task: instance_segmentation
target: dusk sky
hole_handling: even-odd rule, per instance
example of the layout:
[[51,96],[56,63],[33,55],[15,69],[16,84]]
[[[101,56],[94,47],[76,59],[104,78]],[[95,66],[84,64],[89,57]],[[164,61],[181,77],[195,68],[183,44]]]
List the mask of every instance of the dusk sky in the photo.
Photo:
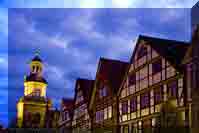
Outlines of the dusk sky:
[[[16,103],[19,97],[23,96],[23,83],[24,75],[29,74],[29,61],[33,58],[35,50],[40,49],[40,55],[44,63],[44,76],[48,82],[47,96],[52,98],[55,107],[59,107],[61,97],[73,97],[75,81],[77,77],[95,79],[95,75],[99,58],[102,57],[125,61],[129,61],[135,45],[137,37],[141,34],[150,36],[183,41],[189,41],[190,37],[190,21],[191,23],[190,9],[197,1],[189,1],[171,0],[167,4],[164,0],[156,4],[152,4],[152,0],[146,3],[126,0],[126,4],[120,4],[118,0],[114,0],[108,4],[94,2],[90,6],[89,0],[85,0],[83,4],[79,1],[68,3],[58,3],[53,6],[58,7],[138,7],[129,9],[103,9],[57,8],[52,9],[53,5],[49,0],[46,6],[42,1],[38,6],[31,0],[26,4],[28,8],[17,8],[26,6],[21,0],[17,3],[0,1],[1,6],[0,11],[0,39],[2,47],[0,49],[0,105],[0,124],[7,126],[8,122],[8,108],[10,117],[15,116],[16,110]],[[165,7],[188,7],[184,8],[163,8]],[[6,9],[5,6],[16,7],[14,8]],[[41,7],[40,9],[32,8],[34,7]],[[140,8],[142,7],[152,7],[150,8]]]

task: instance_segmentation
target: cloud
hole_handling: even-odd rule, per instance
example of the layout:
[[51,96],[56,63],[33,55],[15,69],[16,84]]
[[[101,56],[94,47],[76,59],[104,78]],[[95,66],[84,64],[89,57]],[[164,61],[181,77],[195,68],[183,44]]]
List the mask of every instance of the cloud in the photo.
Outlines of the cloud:
[[82,8],[103,8],[104,6],[104,0],[99,0],[101,1],[97,0],[80,0],[76,3],[79,3],[79,7]]
[[136,0],[122,0],[124,1],[118,0],[112,0],[112,6],[116,8],[128,8],[132,6],[133,4],[133,7],[136,7]]
[[190,8],[199,0],[159,0],[154,2],[154,0],[130,0],[110,0],[112,1],[104,0],[99,0],[101,1],[95,0],[57,0],[55,3],[54,0],[44,0],[37,2],[39,1],[32,0],[26,1],[22,0],[14,1],[16,0],[11,0],[8,4],[9,7],[13,7],[24,8],[22,7],[31,8]]
[[8,68],[8,57],[7,59],[6,55],[0,55],[0,68],[4,70],[7,70]]
[[8,19],[7,15],[8,17],[8,12],[6,8],[0,8],[0,25],[1,31],[0,32],[4,35],[2,36],[6,36],[7,38],[8,34]]
[[198,1],[196,0],[189,1],[185,0],[161,0],[153,2],[155,1],[153,0],[146,0],[148,1],[142,0],[138,0],[140,1],[134,0],[126,0],[122,1],[118,0],[112,0],[112,6],[116,8],[126,8],[130,7],[135,8],[190,8]]

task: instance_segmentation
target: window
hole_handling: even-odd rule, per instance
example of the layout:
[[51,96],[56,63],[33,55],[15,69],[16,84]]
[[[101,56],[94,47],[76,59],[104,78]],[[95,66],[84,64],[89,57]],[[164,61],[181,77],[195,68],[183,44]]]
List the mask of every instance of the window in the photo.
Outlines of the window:
[[147,91],[147,93],[141,95],[141,109],[143,109],[147,107],[149,107],[149,102],[150,104],[149,99],[150,101],[149,97],[150,95]]
[[33,93],[31,94],[34,96],[40,96],[40,89],[35,89]]
[[35,66],[32,67],[32,72],[36,71],[35,70]]
[[109,106],[108,109],[108,118],[111,118],[112,116],[112,106]]
[[76,104],[81,103],[79,102],[83,101],[83,98],[82,91],[80,91],[77,93],[77,97]]
[[132,85],[136,83],[136,74],[134,73],[130,75],[129,78],[129,85]]
[[69,116],[69,112],[67,110],[65,113],[65,120],[69,120],[70,119]]
[[36,72],[40,71],[39,70],[39,67],[37,65],[36,67]]
[[107,90],[105,86],[103,88],[99,90],[100,96],[100,97],[104,97],[107,96]]
[[96,114],[96,122],[99,122],[100,120],[100,111],[97,111]]
[[96,122],[98,122],[103,121],[104,117],[104,110],[100,110],[102,111],[97,111],[96,114]]
[[133,97],[130,102],[130,108],[131,112],[133,112],[137,110],[137,97]]
[[160,72],[161,72],[162,68],[162,60],[160,58],[159,60],[153,63],[152,66],[152,73],[154,74]]
[[108,117],[108,108],[105,108],[104,111],[104,119],[105,121]]
[[154,89],[154,103],[157,104],[161,103],[162,99],[163,94],[162,96],[163,92],[163,86],[159,86],[161,87]]
[[126,101],[122,103],[122,114],[124,114],[128,113],[128,101]]
[[177,96],[177,81],[176,80],[171,82],[170,82],[167,87],[168,89],[168,97],[171,98],[176,98]]
[[123,133],[129,133],[129,126],[127,125],[123,127]]
[[147,55],[147,47],[141,47],[141,49],[139,49],[138,54],[138,58],[137,56],[138,59],[142,58],[142,57]]

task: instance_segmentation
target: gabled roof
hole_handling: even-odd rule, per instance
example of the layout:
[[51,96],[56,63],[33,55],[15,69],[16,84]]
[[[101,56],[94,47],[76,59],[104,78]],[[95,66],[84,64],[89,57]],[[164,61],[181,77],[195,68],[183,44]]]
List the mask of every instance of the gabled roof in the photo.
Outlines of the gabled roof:
[[[138,47],[141,41],[144,41],[145,43],[145,45],[149,45],[159,54],[171,63],[176,69],[181,70],[181,65],[188,49],[190,47],[190,43],[186,42],[178,41],[174,40],[162,39],[154,37],[144,36],[146,35],[140,35],[137,40],[136,45],[134,49],[130,60],[130,64],[132,64]],[[127,76],[130,68],[130,65],[129,65],[125,73],[125,77]],[[118,93],[119,93],[124,83],[125,79],[126,78],[124,78],[119,89]]]
[[136,46],[134,50],[133,54],[131,58],[131,62],[132,64],[133,60],[134,57],[139,44],[140,44],[140,41],[145,41],[146,43],[144,44],[149,45],[157,52],[167,60],[175,67],[178,69],[180,64],[181,64],[188,48],[190,43],[186,42],[178,41],[174,40],[162,39],[154,37],[144,36],[145,35],[140,35],[136,44]]
[[80,88],[83,92],[84,99],[89,100],[90,98],[91,93],[93,88],[94,82],[94,80],[85,79],[81,78],[79,78],[76,80],[75,91],[75,96],[76,98],[77,88],[78,90],[78,86],[79,84]]
[[117,93],[117,89],[118,90],[123,78],[128,65],[129,65],[129,63],[117,60],[115,60],[104,58],[100,58],[99,66],[97,74],[97,79],[95,80],[102,80],[108,83],[109,87],[113,90],[114,93]]
[[98,81],[103,81],[107,83],[109,87],[109,89],[110,87],[115,95],[116,95],[122,81],[127,68],[128,68],[129,64],[129,63],[117,60],[110,59],[104,58],[100,58],[97,70],[95,82],[94,89],[92,91],[91,99],[89,105],[89,109],[91,109],[93,104],[96,93],[96,89],[97,89],[96,85]]

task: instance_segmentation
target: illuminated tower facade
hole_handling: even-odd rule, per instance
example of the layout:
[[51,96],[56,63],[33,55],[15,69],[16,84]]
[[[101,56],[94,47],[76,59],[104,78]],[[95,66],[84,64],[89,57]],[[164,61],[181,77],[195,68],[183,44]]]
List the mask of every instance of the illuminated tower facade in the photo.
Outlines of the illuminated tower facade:
[[38,54],[36,54],[34,58],[31,60],[30,67],[30,72],[24,79],[24,96],[20,98],[20,99],[17,104],[17,124],[19,128],[23,127],[30,128],[38,128],[45,127],[46,119],[47,119],[46,116],[48,112],[48,111],[51,107],[51,102],[50,100],[46,98],[47,81],[44,78],[42,74],[43,70],[43,64]]

